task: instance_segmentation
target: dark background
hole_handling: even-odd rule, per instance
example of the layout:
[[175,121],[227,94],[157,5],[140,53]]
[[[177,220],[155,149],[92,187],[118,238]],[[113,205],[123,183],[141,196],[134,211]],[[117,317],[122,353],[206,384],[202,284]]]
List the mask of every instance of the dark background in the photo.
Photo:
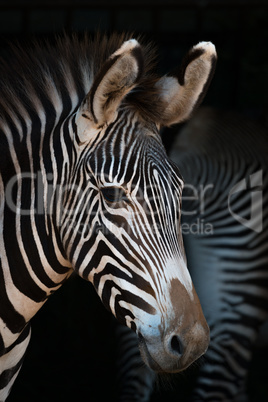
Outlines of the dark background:
[[[105,32],[118,31],[134,31],[142,34],[156,44],[159,50],[159,71],[165,73],[175,67],[189,47],[200,41],[212,41],[216,45],[218,53],[218,63],[215,76],[204,103],[219,108],[236,110],[257,120],[267,123],[268,57],[268,5],[266,1],[210,0],[185,1],[151,0],[107,1],[103,0],[89,1],[23,1],[0,1],[0,55],[5,58],[10,41],[18,40],[23,44],[29,41],[33,35],[52,39],[55,34],[65,31],[82,33],[86,30],[93,35],[98,30]],[[113,331],[113,321],[109,313],[105,311],[90,284],[76,278],[69,281],[51,298],[33,320],[33,334],[24,365],[8,400],[9,402],[98,401],[105,400],[116,401],[116,389],[114,360],[116,347]],[[170,381],[173,385],[164,386],[164,391],[159,390],[154,394],[153,401],[176,400],[184,401],[192,385],[195,370],[191,368],[190,372]],[[258,352],[250,375],[249,388],[256,402],[267,400],[265,361],[258,359]],[[172,146],[173,130],[167,130],[164,134],[164,141],[167,148]]]

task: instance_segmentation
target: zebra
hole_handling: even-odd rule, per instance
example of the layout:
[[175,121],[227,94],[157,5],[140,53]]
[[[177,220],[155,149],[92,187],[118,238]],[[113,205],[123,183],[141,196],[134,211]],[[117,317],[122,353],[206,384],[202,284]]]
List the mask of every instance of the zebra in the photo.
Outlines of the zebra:
[[[184,192],[182,196],[182,231],[189,270],[210,329],[210,345],[201,363],[191,401],[232,402],[248,402],[247,378],[251,360],[260,327],[268,319],[268,252],[267,248],[268,232],[268,176],[267,172],[268,136],[263,126],[234,112],[220,110],[210,107],[202,107],[195,114],[190,121],[181,128],[170,152],[170,157],[178,166],[185,180]],[[134,334],[124,334],[128,329],[118,328],[118,340],[120,347],[118,380],[121,385],[121,401],[136,400],[149,401],[152,393],[155,375],[142,366],[139,357]],[[125,349],[129,349],[127,354],[134,357],[126,362]],[[143,396],[135,400],[135,394]]]
[[[267,250],[268,230],[268,188],[267,161],[268,141],[267,133],[262,126],[233,112],[225,112],[211,108],[205,108],[197,112],[193,120],[181,133],[170,155],[182,170],[185,180],[196,188],[205,189],[204,197],[194,200],[186,200],[185,209],[191,211],[199,204],[199,212],[195,215],[185,215],[185,223],[197,222],[198,216],[213,229],[211,233],[208,227],[199,233],[184,235],[191,274],[196,285],[203,309],[211,331],[211,343],[206,356],[206,363],[201,367],[193,397],[197,401],[247,401],[246,379],[253,350],[259,328],[268,317],[268,254]],[[200,126],[198,136],[193,131]],[[193,173],[198,166],[199,176]],[[197,252],[200,254],[197,266]]]
[[0,401],[5,401],[18,373],[30,339],[30,321],[50,296],[66,281],[73,271],[83,278],[91,282],[104,305],[117,319],[137,333],[143,361],[155,371],[173,372],[183,370],[206,351],[209,341],[209,330],[187,268],[180,228],[180,204],[183,181],[176,165],[167,157],[159,132],[161,126],[168,126],[187,119],[203,98],[214,71],[216,56],[215,46],[209,42],[201,42],[190,49],[177,73],[160,77],[153,71],[154,55],[151,45],[143,45],[131,36],[114,34],[109,37],[98,35],[92,40],[86,35],[81,39],[74,35],[58,37],[54,44],[42,43],[24,50],[15,44],[9,60],[1,62],[0,105],[1,149],[0,172],[0,254],[1,258],[0,283]]

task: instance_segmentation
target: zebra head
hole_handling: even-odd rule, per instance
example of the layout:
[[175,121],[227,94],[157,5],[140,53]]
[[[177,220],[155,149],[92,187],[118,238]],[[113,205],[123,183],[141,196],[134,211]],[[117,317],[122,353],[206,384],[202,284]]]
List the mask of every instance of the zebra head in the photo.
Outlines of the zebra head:
[[216,57],[214,45],[203,42],[192,48],[185,59],[177,75],[148,79],[144,70],[144,58],[142,48],[136,40],[125,41],[95,75],[89,92],[73,117],[72,125],[75,148],[74,166],[71,176],[76,185],[71,186],[68,196],[63,197],[63,215],[61,237],[70,262],[80,276],[92,282],[104,305],[122,322],[135,331],[139,335],[141,353],[145,362],[156,371],[181,371],[206,351],[209,340],[209,330],[187,269],[180,224],[180,208],[183,180],[177,168],[166,155],[159,132],[161,126],[177,123],[187,118],[202,98],[209,82]]

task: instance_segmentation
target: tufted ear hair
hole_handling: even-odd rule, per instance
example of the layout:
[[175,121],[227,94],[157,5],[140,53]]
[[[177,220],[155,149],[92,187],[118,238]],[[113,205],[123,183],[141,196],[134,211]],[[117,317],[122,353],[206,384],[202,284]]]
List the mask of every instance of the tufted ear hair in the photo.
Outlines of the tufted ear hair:
[[143,56],[140,44],[134,38],[127,41],[114,53],[110,57],[104,64],[94,79],[92,86],[77,112],[76,118],[76,122],[78,129],[78,135],[81,142],[85,142],[104,126],[113,122],[117,115],[118,108],[124,97],[134,88],[143,72]]
[[163,106],[163,111],[160,122],[163,126],[167,126],[181,122],[189,118],[192,113],[202,101],[206,93],[214,73],[217,57],[215,46],[210,42],[200,42],[190,50],[184,59],[179,69],[173,74],[162,77],[157,83],[157,87],[160,92],[160,100]]

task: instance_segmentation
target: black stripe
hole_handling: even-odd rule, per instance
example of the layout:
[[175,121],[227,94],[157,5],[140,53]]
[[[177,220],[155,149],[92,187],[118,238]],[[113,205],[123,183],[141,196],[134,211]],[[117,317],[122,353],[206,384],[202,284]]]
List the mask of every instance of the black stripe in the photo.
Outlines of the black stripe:
[[[0,376],[0,390],[6,387],[17,372],[20,369],[24,359],[24,353],[22,357],[16,365],[10,368],[3,371]],[[23,331],[18,338],[10,347],[5,350],[5,354],[9,352],[17,345],[21,343],[28,337],[30,329],[30,328],[29,324]]]
[[11,345],[5,349],[5,353],[6,353],[10,352],[13,348],[24,341],[28,336],[31,328],[29,324],[26,324],[25,328],[23,330],[15,342]]
[[[4,241],[8,258],[8,262],[10,269],[11,276],[14,284],[18,290],[36,302],[40,302],[45,300],[47,296],[45,292],[37,285],[31,277],[27,268],[24,263],[23,259],[19,251],[19,247],[17,239],[13,229],[16,227],[15,214],[11,213],[7,208],[4,215],[5,230],[4,233]],[[32,247],[35,247],[35,241],[32,245]],[[28,221],[27,226],[31,224]],[[31,247],[31,243],[27,246]],[[26,226],[24,230],[27,230]],[[34,269],[37,269],[36,265]]]
[[4,351],[6,350],[5,347],[2,335],[0,333],[0,357],[7,352]]
[[[4,281],[4,278],[2,270],[2,266],[0,266],[0,316],[7,326],[12,333],[18,333],[22,330],[26,323],[24,317],[17,312],[14,308],[14,307],[11,303],[7,295],[6,289],[6,285]],[[1,343],[0,341],[0,345],[1,347]],[[1,260],[0,263],[1,265]]]
[[9,383],[15,374],[20,368],[22,364],[23,360],[23,357],[15,366],[10,369],[3,371],[1,375],[0,376],[0,389],[2,389],[6,387]]

